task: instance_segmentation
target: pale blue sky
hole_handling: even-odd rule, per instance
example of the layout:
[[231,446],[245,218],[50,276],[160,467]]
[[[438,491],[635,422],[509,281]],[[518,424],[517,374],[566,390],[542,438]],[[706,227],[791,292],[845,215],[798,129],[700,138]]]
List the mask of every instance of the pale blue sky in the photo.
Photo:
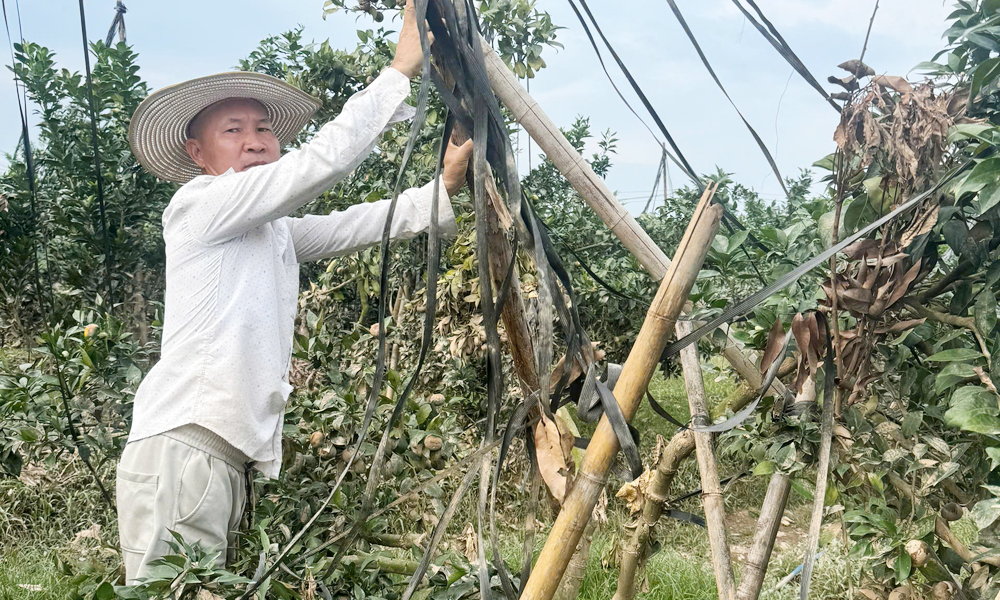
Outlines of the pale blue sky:
[[[664,0],[590,0],[591,7],[604,30],[649,97],[689,161],[700,172],[714,171],[716,164],[734,173],[734,178],[769,198],[778,198],[781,192],[756,144],[706,72]],[[232,68],[265,37],[303,24],[306,40],[329,40],[334,47],[352,48],[357,44],[356,30],[375,26],[369,17],[339,13],[322,20],[322,0],[125,0],[128,41],[139,54],[140,73],[154,89],[171,83]],[[786,178],[832,151],[837,114],[787,64],[743,18],[729,0],[677,0],[680,7],[727,90],[767,144]],[[531,83],[531,92],[559,126],[567,127],[578,113],[591,117],[593,131],[616,130],[620,142],[608,182],[633,212],[640,211],[651,189],[661,150],[642,125],[623,106],[606,79],[566,0],[537,0],[538,7],[551,13],[565,49],[546,51],[547,67]],[[758,0],[759,5],[818,79],[837,73],[836,64],[859,55],[874,0]],[[903,75],[944,46],[941,37],[952,2],[937,0],[882,0],[865,59],[878,72]],[[52,48],[59,66],[82,71],[82,49],[77,0],[20,0],[25,38]],[[0,84],[0,150],[10,152],[20,135],[13,85],[8,73]],[[103,39],[113,17],[114,0],[85,0],[90,40]],[[671,170],[674,185],[684,184],[676,168]],[[619,87],[633,98],[624,79],[618,76]]]

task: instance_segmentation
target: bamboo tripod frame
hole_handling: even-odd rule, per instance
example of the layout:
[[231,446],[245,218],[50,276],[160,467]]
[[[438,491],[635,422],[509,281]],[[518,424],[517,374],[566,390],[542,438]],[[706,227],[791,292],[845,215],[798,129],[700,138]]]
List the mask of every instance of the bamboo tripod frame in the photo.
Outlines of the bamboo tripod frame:
[[[615,388],[615,394],[626,420],[630,420],[637,409],[688,296],[720,223],[723,207],[711,204],[714,186],[706,190],[679,245],[675,258],[662,280]],[[591,516],[592,511],[606,482],[606,476],[619,449],[618,439],[605,415],[600,421],[589,445],[572,490],[566,499],[521,596],[522,600],[551,600]]]
[[[614,194],[581,156],[488,44],[482,39],[484,56],[491,87],[501,102],[513,115],[575,190],[642,266],[655,280],[660,281],[670,268],[671,261],[616,198]],[[763,382],[754,358],[747,356],[738,342],[727,333],[727,343],[723,355],[752,388],[758,389]],[[770,388],[777,397],[785,397],[785,386],[776,379]],[[691,309],[686,305],[682,312],[687,312]]]

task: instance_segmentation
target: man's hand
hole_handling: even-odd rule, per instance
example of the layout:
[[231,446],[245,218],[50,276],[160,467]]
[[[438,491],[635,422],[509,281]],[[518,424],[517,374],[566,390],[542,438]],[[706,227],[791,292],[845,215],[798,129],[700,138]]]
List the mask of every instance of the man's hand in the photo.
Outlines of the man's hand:
[[446,189],[449,196],[453,196],[459,192],[466,183],[466,174],[472,154],[473,146],[472,140],[470,139],[458,146],[449,139],[443,162],[442,178]]
[[[417,26],[413,0],[407,0],[405,4],[403,22],[398,41],[394,58],[390,66],[412,79],[421,73],[423,54],[420,43],[420,36]],[[433,34],[428,30],[428,42],[433,43]]]

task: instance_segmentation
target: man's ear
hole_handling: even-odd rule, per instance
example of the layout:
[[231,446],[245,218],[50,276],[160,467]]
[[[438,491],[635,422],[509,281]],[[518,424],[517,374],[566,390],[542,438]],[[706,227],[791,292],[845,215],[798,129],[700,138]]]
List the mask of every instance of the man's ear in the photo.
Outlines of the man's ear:
[[188,138],[185,143],[185,148],[190,157],[196,164],[199,167],[203,170],[205,169],[205,161],[202,148],[200,142],[195,138]]

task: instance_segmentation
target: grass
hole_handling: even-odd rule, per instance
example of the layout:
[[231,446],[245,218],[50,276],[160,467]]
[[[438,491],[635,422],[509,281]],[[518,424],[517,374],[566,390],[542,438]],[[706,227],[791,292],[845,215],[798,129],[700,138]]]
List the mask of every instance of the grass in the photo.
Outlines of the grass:
[[4,600],[63,600],[70,595],[71,589],[66,579],[56,569],[54,555],[39,548],[21,549],[14,547],[0,549],[0,597]]

